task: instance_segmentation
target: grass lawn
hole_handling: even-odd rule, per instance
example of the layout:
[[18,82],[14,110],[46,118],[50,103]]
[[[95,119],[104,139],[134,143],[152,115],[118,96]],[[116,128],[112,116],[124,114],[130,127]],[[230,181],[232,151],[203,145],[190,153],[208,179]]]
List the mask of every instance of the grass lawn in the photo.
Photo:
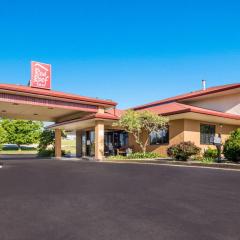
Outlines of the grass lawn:
[[71,152],[71,154],[76,154],[76,142],[77,141],[73,140],[62,139],[62,150],[65,150],[67,152]]
[[[16,147],[11,146],[7,147],[9,146],[6,147],[5,146],[3,150],[0,150],[0,154],[33,154],[37,154],[37,149],[32,148],[28,149],[24,149],[24,148],[20,150],[17,150]],[[76,144],[75,140],[72,140],[62,139],[62,149],[66,151],[67,152],[71,152],[71,154],[76,154]]]
[[37,150],[2,150],[1,152],[0,150],[0,154],[5,154],[3,155],[10,154],[37,154]]

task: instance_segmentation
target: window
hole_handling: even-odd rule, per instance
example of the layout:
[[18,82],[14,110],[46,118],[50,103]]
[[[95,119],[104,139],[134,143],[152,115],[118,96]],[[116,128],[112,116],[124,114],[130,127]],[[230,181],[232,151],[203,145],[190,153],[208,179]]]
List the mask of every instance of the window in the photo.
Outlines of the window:
[[167,128],[163,129],[160,129],[162,130],[152,132],[150,135],[150,144],[153,145],[168,144],[169,142],[169,129]]
[[200,143],[203,144],[209,144],[207,145],[213,144],[215,133],[215,125],[211,125],[201,124],[200,127]]

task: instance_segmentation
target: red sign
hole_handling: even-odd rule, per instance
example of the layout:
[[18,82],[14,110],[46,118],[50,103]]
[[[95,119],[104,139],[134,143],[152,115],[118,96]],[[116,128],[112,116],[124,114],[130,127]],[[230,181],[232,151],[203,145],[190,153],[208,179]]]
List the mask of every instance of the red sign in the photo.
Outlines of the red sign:
[[49,64],[41,63],[32,61],[31,64],[31,75],[30,86],[32,87],[48,89],[51,89],[51,65]]

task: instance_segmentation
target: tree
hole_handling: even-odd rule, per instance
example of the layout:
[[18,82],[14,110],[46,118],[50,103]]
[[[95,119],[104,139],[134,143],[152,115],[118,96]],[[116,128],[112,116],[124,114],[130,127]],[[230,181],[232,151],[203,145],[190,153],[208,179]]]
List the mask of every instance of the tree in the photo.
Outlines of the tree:
[[[54,156],[55,152],[55,134],[54,130],[45,129],[40,135],[39,143],[38,148],[38,155],[43,157],[47,157]],[[65,132],[63,130],[62,132],[62,137],[65,138],[66,136]],[[65,153],[63,150],[62,152],[63,156]]]
[[42,122],[37,121],[23,120],[18,120],[3,119],[0,123],[2,128],[6,133],[6,143],[17,144],[19,148],[21,144],[30,144],[37,143],[39,140],[40,135],[42,131],[43,126]]
[[55,132],[53,130],[49,130],[47,129],[43,131],[40,135],[39,143],[38,147],[39,151],[45,150],[50,146],[52,146],[54,149],[55,143]]
[[228,140],[225,142],[223,151],[224,155],[227,159],[235,162],[239,162],[240,160],[240,128],[238,128],[238,129],[232,132]]
[[168,118],[161,116],[149,111],[138,111],[128,110],[123,114],[118,122],[114,123],[114,126],[120,127],[126,131],[132,134],[136,142],[140,147],[143,153],[145,153],[146,149],[149,144],[149,137],[145,139],[144,138],[144,132],[145,134],[146,132],[147,136],[152,132],[157,131],[167,127],[168,122]]
[[0,124],[0,144],[8,143],[7,142],[7,133],[6,132]]

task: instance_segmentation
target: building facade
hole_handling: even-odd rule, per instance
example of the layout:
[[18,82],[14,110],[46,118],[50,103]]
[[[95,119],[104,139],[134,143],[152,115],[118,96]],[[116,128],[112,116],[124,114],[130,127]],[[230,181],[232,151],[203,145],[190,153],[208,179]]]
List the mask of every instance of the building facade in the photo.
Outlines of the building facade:
[[[100,160],[104,158],[104,156],[116,154],[124,154],[124,149],[130,148],[134,151],[140,151],[139,147],[132,136],[121,129],[113,127],[113,123],[119,120],[124,111],[116,108],[117,103],[112,101],[86,97],[43,89],[38,89],[30,87],[6,84],[0,84],[0,109],[1,117],[37,120],[54,122],[55,123],[47,128],[55,130],[56,142],[55,154],[57,158],[61,158],[61,131],[63,130],[76,132],[76,148],[77,156],[90,156]],[[168,128],[160,131],[151,133],[150,136],[144,133],[144,138],[149,140],[150,145],[147,147],[147,151],[156,152],[165,156],[169,146],[185,141],[192,141],[203,150],[213,146],[212,141],[214,134],[221,133],[223,141],[227,139],[232,131],[240,127],[240,83],[207,88],[201,90],[131,108],[135,111],[151,111],[159,115],[167,116],[169,119],[169,124]]]

